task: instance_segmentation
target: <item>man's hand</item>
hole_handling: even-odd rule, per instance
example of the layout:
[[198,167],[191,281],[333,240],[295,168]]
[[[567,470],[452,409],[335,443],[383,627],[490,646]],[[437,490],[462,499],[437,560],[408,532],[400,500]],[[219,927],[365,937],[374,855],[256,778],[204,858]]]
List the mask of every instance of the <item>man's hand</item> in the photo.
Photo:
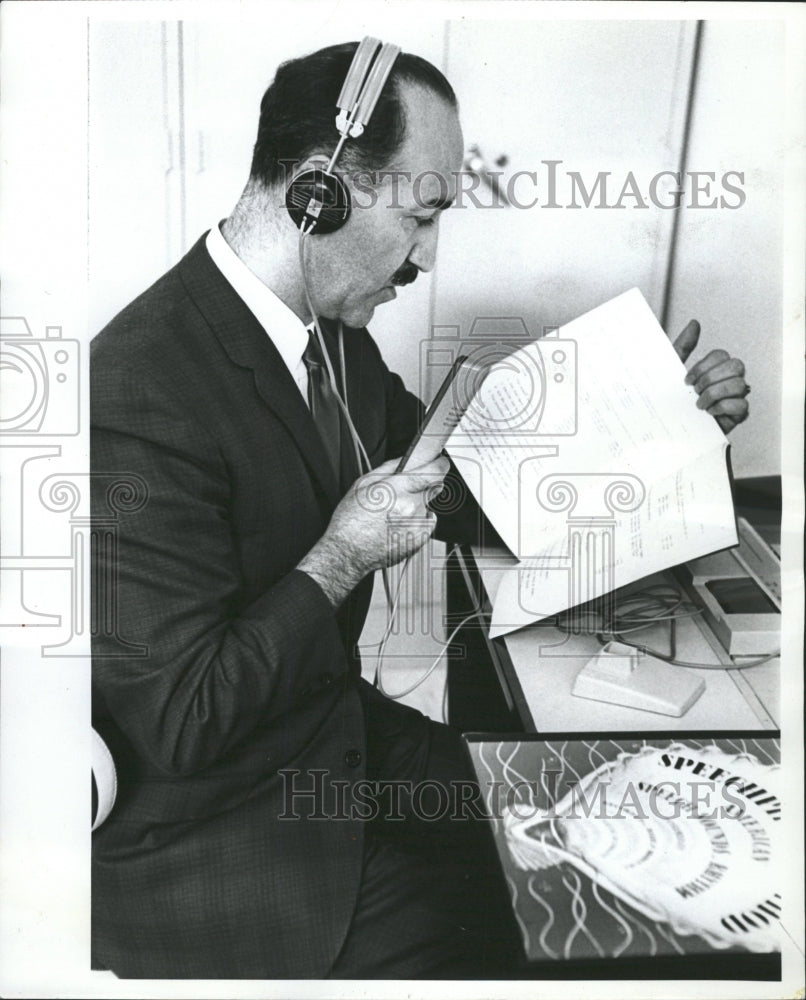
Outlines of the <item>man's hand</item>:
[[[447,458],[439,457],[427,465],[395,475],[398,459],[386,463],[356,481],[335,510],[325,533],[297,567],[315,579],[334,606],[339,606],[353,588],[371,571],[399,562],[423,546],[436,528],[436,515],[427,508],[427,503],[440,492],[449,467]],[[403,530],[395,531],[395,520],[406,520]]]
[[[711,351],[688,371],[685,380],[687,384],[693,385],[699,397],[696,406],[707,410],[716,420],[726,434],[748,417],[749,407],[746,398],[751,389],[744,379],[745,369],[741,360],[732,357],[724,350],[719,349]],[[692,319],[673,343],[674,349],[684,363],[696,346],[700,335],[700,324]]]

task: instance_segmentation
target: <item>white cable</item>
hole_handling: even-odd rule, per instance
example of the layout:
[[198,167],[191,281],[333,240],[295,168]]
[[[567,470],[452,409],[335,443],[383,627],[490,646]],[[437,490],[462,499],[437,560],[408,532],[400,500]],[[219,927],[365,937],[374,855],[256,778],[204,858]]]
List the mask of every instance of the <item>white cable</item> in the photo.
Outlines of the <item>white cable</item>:
[[[725,670],[741,670],[757,666],[780,656],[780,651],[751,659],[746,662],[729,664],[692,662],[677,659],[675,653],[674,630],[676,621],[701,615],[703,610],[692,606],[678,613],[677,609],[685,606],[685,597],[672,585],[659,584],[620,599],[619,606],[608,620],[604,620],[598,611],[581,612],[600,617],[599,627],[595,629],[579,630],[579,634],[596,635],[600,642],[618,641],[658,659],[683,668]],[[672,632],[672,652],[667,654],[626,639],[626,635],[646,630],[656,624],[666,620],[670,621]],[[573,631],[573,611],[563,615],[557,626],[563,632],[567,634]],[[630,624],[634,627],[621,627]]]
[[722,664],[692,662],[679,660],[669,655],[664,654],[649,647],[640,645],[621,638],[620,633],[608,633],[611,637],[648,655],[682,668],[722,670],[741,670],[760,665],[780,656],[780,651],[755,658],[747,662],[742,663]]
[[381,671],[378,672],[378,689],[387,697],[393,700],[398,700],[410,694],[430,677],[441,661],[447,649],[461,628],[474,618],[481,618],[484,613],[479,609],[467,616],[456,626],[442,646],[439,653],[431,665],[417,681],[401,692],[393,694],[384,689],[381,682]]
[[361,468],[361,457],[365,465],[364,472],[370,472],[372,468],[368,455],[353,423],[345,402],[339,390],[336,380],[335,375],[320,327],[318,317],[313,305],[309,290],[305,257],[305,237],[309,234],[304,229],[300,229],[299,252],[304,292],[308,309],[312,317],[315,332],[328,373],[331,385],[338,403],[347,423],[359,461],[359,468]]
[[[360,474],[372,472],[371,462],[351,418],[346,402],[346,366],[344,354],[342,325],[339,321],[339,357],[345,398],[343,399],[338,387],[329,355],[319,323],[317,314],[313,305],[307,278],[307,266],[305,256],[305,239],[315,223],[311,222],[307,230],[301,225],[298,245],[303,288],[308,309],[311,316],[315,332],[326,367],[332,390],[345,418],[352,441]],[[381,574],[388,610],[391,618],[393,603],[387,572],[384,567]]]
[[[374,684],[382,691],[381,678],[384,652],[394,626],[396,619],[399,601],[402,591],[402,585],[412,557],[408,555],[403,563],[393,600],[389,601],[389,593],[387,589],[387,599],[388,613],[387,624],[378,646],[376,657]],[[383,580],[387,581],[386,573]]]
[[[344,397],[344,407],[349,419],[349,414],[347,411],[347,404],[348,394],[346,364],[344,346],[343,325],[341,320],[338,321],[338,339],[339,361],[341,381]],[[360,440],[354,427],[351,426],[352,433],[351,435],[356,459],[359,470],[361,467],[361,457],[356,442]],[[363,453],[369,466],[369,460],[365,452]]]

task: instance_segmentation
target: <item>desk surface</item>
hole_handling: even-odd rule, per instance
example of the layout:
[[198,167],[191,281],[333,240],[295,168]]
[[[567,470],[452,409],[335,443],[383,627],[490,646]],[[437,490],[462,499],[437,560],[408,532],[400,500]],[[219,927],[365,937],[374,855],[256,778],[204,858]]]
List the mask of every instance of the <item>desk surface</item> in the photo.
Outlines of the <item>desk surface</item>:
[[[508,692],[527,732],[588,732],[777,730],[780,700],[780,659],[742,670],[678,668],[688,670],[704,679],[707,688],[695,704],[680,718],[598,702],[574,696],[571,691],[576,674],[602,646],[594,635],[566,636],[554,627],[538,624],[492,641]],[[688,661],[718,664],[726,662],[726,656],[705,623],[694,617],[678,622],[678,657]],[[503,552],[470,550],[487,594],[493,598],[506,564],[513,559]],[[666,636],[648,631],[641,637],[650,647],[655,641],[660,649],[666,648]],[[663,578],[659,576],[624,589],[635,589]]]

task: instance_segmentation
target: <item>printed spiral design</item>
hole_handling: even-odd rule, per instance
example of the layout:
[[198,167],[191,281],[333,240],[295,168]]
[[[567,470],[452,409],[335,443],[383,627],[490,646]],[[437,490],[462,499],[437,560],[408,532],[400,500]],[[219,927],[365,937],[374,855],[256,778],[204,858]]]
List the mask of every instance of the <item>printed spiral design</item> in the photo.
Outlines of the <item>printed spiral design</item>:
[[429,503],[429,508],[439,516],[453,513],[462,507],[468,497],[468,491],[463,481],[458,476],[450,475],[445,480],[442,488]]
[[109,509],[116,514],[134,513],[144,507],[148,499],[148,489],[144,479],[131,473],[126,476],[116,479],[109,484],[106,491],[106,502]]
[[573,483],[566,479],[555,478],[542,480],[538,487],[538,502],[547,510],[557,512],[574,509],[578,500],[578,492]]
[[611,512],[628,512],[636,509],[643,502],[645,495],[644,485],[641,480],[633,476],[627,476],[607,484],[605,492],[605,503]]
[[63,512],[68,511],[72,514],[78,507],[81,500],[81,488],[74,480],[61,478],[55,476],[46,478],[41,484],[39,494],[42,502],[46,509],[56,512]]
[[396,492],[392,486],[382,478],[378,477],[356,492],[356,498],[361,507],[372,513],[381,513],[391,511],[394,507],[396,496]]

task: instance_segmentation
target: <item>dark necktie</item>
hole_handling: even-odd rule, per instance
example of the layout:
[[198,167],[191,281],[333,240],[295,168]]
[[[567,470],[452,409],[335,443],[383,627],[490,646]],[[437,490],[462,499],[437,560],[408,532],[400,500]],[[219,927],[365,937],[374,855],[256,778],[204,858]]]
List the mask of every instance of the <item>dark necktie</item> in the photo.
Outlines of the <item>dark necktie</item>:
[[339,404],[329,379],[324,358],[315,331],[309,333],[309,343],[302,357],[308,372],[308,399],[312,416],[322,439],[337,481],[341,481],[341,458],[342,436],[341,416]]

